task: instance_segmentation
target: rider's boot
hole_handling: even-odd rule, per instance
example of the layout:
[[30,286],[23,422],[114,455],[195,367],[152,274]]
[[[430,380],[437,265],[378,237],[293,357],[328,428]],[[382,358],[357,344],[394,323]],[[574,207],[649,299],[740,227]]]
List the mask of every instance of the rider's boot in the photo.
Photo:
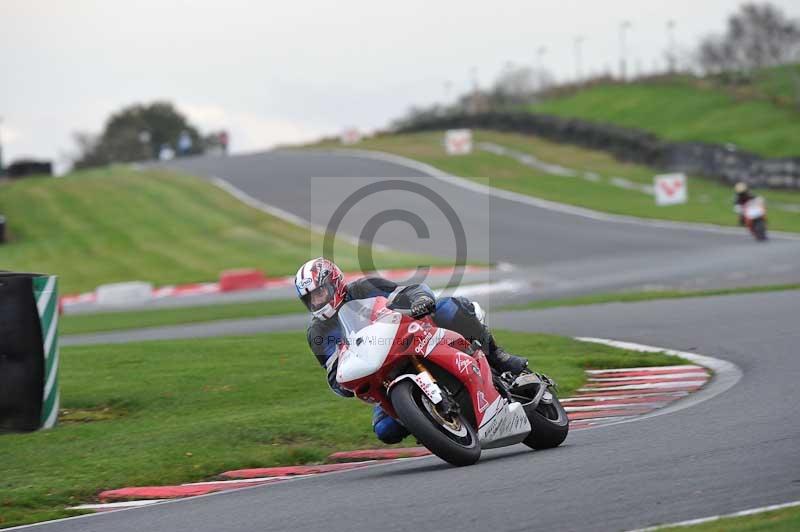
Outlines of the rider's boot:
[[484,330],[481,340],[481,344],[486,347],[485,352],[490,366],[500,373],[508,372],[516,376],[523,372],[527,368],[528,360],[524,358],[509,353],[497,344],[488,327],[484,326]]

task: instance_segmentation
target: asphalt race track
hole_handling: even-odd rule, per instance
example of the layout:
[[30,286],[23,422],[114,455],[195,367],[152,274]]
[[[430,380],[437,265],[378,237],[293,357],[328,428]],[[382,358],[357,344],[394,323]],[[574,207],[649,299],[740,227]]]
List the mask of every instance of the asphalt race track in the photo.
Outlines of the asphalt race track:
[[[347,530],[621,530],[689,519],[800,499],[800,391],[800,333],[797,329],[800,300],[799,292],[768,293],[491,314],[492,326],[519,330],[611,338],[699,353],[734,362],[744,375],[729,391],[680,411],[638,421],[573,432],[560,449],[533,452],[522,446],[486,452],[477,466],[455,469],[433,457],[287,482],[37,526],[38,530],[118,532],[148,530],[200,531]],[[754,280],[793,281],[800,279],[800,241],[776,239],[763,247],[740,235],[592,220],[493,197],[490,212],[491,259],[518,265],[515,275],[526,273],[547,281],[569,283],[584,277],[583,288],[595,290],[657,282],[679,284],[693,278],[749,284]],[[308,177],[358,175],[388,177],[419,175],[405,168],[358,157],[318,153],[276,152],[239,157],[181,161],[180,166],[192,172],[223,177],[249,194],[300,216],[308,216]],[[226,334],[301,326],[300,318],[274,318],[269,321],[224,323],[215,333]],[[484,199],[470,197],[477,193],[439,181],[432,183],[460,213]],[[428,251],[410,239],[402,240],[399,226],[384,236],[396,248]]]
[[629,423],[572,432],[562,448],[534,453],[522,445],[486,452],[477,466],[455,469],[433,458],[282,483],[40,526],[38,530],[117,532],[153,530],[233,532],[283,530],[323,531],[430,530],[447,526],[459,530],[625,530],[800,499],[800,415],[798,411],[800,371],[797,292],[777,293],[604,305],[497,314],[492,322],[497,326],[521,330],[545,330],[563,334],[606,336],[711,355],[736,363],[745,375],[733,388],[709,400],[674,413]]

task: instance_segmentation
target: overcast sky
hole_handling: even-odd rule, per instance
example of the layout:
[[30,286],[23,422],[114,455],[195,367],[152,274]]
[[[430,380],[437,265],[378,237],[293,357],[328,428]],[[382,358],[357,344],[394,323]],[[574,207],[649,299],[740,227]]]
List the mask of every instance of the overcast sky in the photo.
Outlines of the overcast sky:
[[[575,76],[574,37],[585,36],[582,52],[585,73],[619,65],[619,22],[631,20],[628,41],[630,71],[652,69],[655,60],[664,65],[668,20],[675,20],[677,41],[684,50],[693,47],[702,35],[723,31],[726,17],[744,3],[736,0],[611,0],[445,1],[441,0],[363,1],[125,0],[0,0],[0,130],[5,162],[23,155],[59,159],[73,150],[72,131],[100,131],[109,113],[129,103],[169,99],[203,130],[229,128],[233,151],[250,151],[338,132],[347,125],[368,129],[384,126],[414,104],[428,104],[445,99],[445,81],[452,82],[451,95],[467,90],[472,66],[482,87],[490,83],[506,63],[534,65],[537,47],[548,47],[542,61],[560,80]],[[800,17],[800,1],[774,0],[789,16]]]

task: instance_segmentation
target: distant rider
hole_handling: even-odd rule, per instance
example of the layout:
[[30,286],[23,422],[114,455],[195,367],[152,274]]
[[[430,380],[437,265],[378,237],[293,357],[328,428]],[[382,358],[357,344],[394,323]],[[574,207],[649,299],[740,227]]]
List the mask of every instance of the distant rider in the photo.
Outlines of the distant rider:
[[739,225],[744,226],[746,222],[744,214],[744,208],[745,204],[755,198],[751,193],[748,186],[745,182],[737,182],[734,188],[735,193],[734,202],[734,210],[739,216]]
[[[327,369],[328,384],[334,392],[344,397],[353,397],[352,393],[340,387],[336,380],[337,363],[338,359],[337,349],[342,336],[336,316],[341,306],[347,301],[382,296],[388,298],[392,307],[410,309],[416,319],[432,313],[436,326],[457,332],[470,341],[477,340],[484,346],[488,362],[496,371],[520,374],[527,366],[527,360],[510,354],[499,347],[489,329],[483,323],[484,312],[478,304],[461,297],[447,297],[436,299],[431,289],[424,284],[400,286],[393,282],[379,277],[365,277],[346,284],[341,270],[330,260],[320,257],[307,262],[297,271],[295,283],[299,297],[313,315],[307,331],[308,343],[320,364]],[[385,443],[398,443],[410,433],[396,420],[387,415],[380,407],[376,406],[373,415],[373,428],[378,438]]]

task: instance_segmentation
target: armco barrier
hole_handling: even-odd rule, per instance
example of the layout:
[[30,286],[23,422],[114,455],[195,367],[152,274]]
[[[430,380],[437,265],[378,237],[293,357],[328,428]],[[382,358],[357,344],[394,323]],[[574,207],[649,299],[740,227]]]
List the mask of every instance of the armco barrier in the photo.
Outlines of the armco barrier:
[[0,272],[0,431],[24,431],[54,427],[57,418],[59,403],[58,368],[59,364],[57,277],[37,274]]
[[752,185],[773,188],[800,188],[800,157],[773,159],[765,159],[755,154],[739,150],[730,145],[720,145],[696,142],[667,142],[648,132],[606,124],[562,117],[524,112],[487,112],[475,114],[454,114],[421,118],[398,129],[398,132],[408,132],[466,128],[478,128],[532,134],[561,143],[568,143],[609,152],[621,160],[643,164],[671,171],[690,173],[717,178],[727,183],[745,181]]

